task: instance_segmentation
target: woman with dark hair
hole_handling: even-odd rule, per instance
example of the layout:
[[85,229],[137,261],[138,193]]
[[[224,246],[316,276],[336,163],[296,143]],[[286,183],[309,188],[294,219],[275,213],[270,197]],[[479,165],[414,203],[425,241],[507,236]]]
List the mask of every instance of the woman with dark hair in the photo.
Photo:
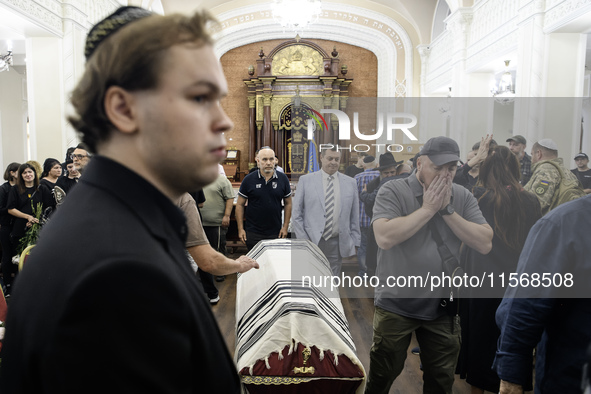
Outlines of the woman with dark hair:
[[58,178],[61,174],[61,163],[57,159],[51,158],[47,158],[44,163],[43,167],[43,171],[41,175],[41,184],[45,183],[48,187],[49,186],[53,187]]
[[1,270],[2,271],[4,280],[2,286],[6,293],[6,285],[11,283],[12,274],[16,272],[17,265],[12,264],[11,259],[14,253],[14,249],[10,239],[10,235],[12,228],[13,217],[9,215],[7,210],[8,196],[13,185],[15,185],[18,174],[19,163],[12,162],[8,165],[4,174],[5,183],[0,186],[0,244],[2,249]]
[[[62,170],[62,166],[60,162],[56,159],[52,158],[47,158],[44,163],[43,167],[43,171],[41,175],[40,185],[39,186],[44,189],[43,192],[47,194],[48,193],[53,196],[53,190],[59,177],[61,176]],[[51,207],[55,208],[55,200],[53,199]]]
[[41,205],[42,213],[47,207],[52,206],[54,202],[51,193],[46,191],[46,189],[39,187],[39,181],[34,166],[26,163],[19,166],[16,184],[11,190],[8,197],[7,209],[9,214],[15,217],[11,236],[14,247],[17,248],[20,240],[25,234],[26,230],[34,223],[39,223],[39,219],[34,216],[34,210],[39,202]]
[[[487,278],[491,275],[497,280],[502,272],[508,279],[510,273],[515,272],[520,254],[530,229],[541,216],[541,206],[536,196],[523,190],[519,182],[520,176],[519,162],[513,153],[506,146],[495,146],[480,166],[478,182],[473,191],[483,215],[494,231],[492,251],[485,256],[466,246],[462,251],[461,260],[468,276],[477,275],[480,279],[486,272]],[[500,334],[495,321],[495,311],[503,298],[472,298],[467,294],[468,298],[460,300],[462,324],[462,346],[459,365],[461,375],[472,387],[472,394],[486,391],[499,392],[500,379],[491,368],[495,356],[497,340]],[[500,284],[491,290],[502,288]]]

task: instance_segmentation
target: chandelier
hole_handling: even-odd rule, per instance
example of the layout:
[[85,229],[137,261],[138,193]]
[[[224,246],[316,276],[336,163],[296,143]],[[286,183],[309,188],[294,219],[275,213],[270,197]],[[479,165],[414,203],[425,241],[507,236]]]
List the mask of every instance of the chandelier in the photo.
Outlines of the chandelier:
[[448,87],[449,91],[448,92],[446,98],[441,106],[440,105],[439,112],[444,116],[449,117],[451,113],[450,114],[451,108],[452,87]]
[[285,29],[287,28],[299,33],[309,25],[315,22],[321,14],[321,0],[273,0],[272,9],[274,19]]
[[513,101],[512,100],[515,96],[515,91],[511,73],[509,69],[510,60],[505,60],[505,72],[501,76],[499,80],[498,85],[494,84],[491,90],[491,94],[500,102],[503,104]]
[[9,66],[13,65],[12,64],[12,51],[9,50],[5,55],[0,54],[0,72],[7,71],[9,70]]

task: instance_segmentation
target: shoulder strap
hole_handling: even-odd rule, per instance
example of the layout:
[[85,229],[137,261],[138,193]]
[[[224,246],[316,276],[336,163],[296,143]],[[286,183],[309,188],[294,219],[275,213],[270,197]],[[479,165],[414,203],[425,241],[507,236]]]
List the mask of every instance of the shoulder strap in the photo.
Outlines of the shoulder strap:
[[553,167],[557,168],[556,169],[559,173],[561,177],[561,182],[563,178],[564,180],[564,173],[561,167],[561,166],[554,162],[550,160],[547,160],[546,163],[551,164]]

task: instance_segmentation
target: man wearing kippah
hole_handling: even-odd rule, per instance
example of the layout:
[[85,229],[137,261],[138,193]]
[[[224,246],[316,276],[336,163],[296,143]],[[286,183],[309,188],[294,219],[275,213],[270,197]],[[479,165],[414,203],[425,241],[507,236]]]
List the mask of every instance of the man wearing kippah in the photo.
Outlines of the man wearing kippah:
[[591,170],[588,166],[589,158],[587,154],[581,152],[577,154],[574,158],[577,168],[571,170],[572,173],[579,179],[586,194],[591,194]]
[[[444,297],[443,292],[423,287],[411,278],[426,278],[429,274],[441,276],[445,270],[441,250],[448,250],[447,262],[452,256],[457,261],[462,243],[486,255],[492,248],[493,231],[484,218],[473,195],[465,188],[452,182],[459,159],[459,148],[456,142],[446,137],[437,137],[426,141],[417,160],[417,169],[408,177],[387,182],[380,188],[374,205],[372,222],[376,241],[379,247],[376,274],[381,281],[375,290],[374,334],[370,355],[370,367],[365,394],[387,394],[393,382],[402,371],[413,331],[415,332],[420,348],[420,355],[423,368],[423,393],[451,393],[454,380],[454,374],[460,348],[461,329],[456,311],[447,306],[454,298],[448,289]],[[396,282],[396,278],[409,278],[409,282]],[[437,241],[435,233],[440,234]]]
[[207,300],[186,256],[187,223],[184,214],[174,203],[186,192],[198,190],[218,178],[218,165],[226,155],[224,135],[234,127],[219,103],[229,90],[206,27],[211,18],[207,13],[161,16],[137,7],[122,7],[92,28],[87,39],[85,72],[71,96],[75,114],[69,118],[93,156],[78,184],[43,231],[18,279],[6,323],[6,335],[3,345],[0,390],[3,394],[26,393],[239,393],[241,389],[238,374]]
[[541,139],[532,146],[531,154],[533,167],[532,168],[532,176],[530,180],[524,187],[525,190],[535,194],[540,202],[542,211],[544,215],[557,206],[556,198],[558,197],[559,188],[562,181],[578,183],[576,177],[564,167],[562,158],[558,158],[558,148],[555,142],[551,139]]
[[520,170],[521,174],[520,183],[523,185],[527,184],[532,174],[531,164],[532,165],[531,157],[526,153],[526,148],[527,144],[526,140],[523,136],[519,135],[514,135],[506,140],[506,142],[509,142],[509,148],[519,161],[520,165]]

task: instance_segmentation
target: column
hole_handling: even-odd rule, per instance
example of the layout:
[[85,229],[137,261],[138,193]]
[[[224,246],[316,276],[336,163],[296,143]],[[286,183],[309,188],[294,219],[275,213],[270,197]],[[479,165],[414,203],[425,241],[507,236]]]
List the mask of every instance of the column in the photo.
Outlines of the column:
[[451,100],[449,131],[449,137],[455,140],[461,148],[465,146],[468,132],[468,119],[470,111],[467,101],[460,99],[465,97],[469,97],[469,80],[466,71],[466,61],[468,37],[470,33],[470,27],[472,20],[472,15],[471,10],[464,8],[460,8],[447,18],[447,29],[451,31],[453,44],[452,63],[452,92],[455,99]]
[[19,74],[12,66],[9,71],[0,72],[0,92],[11,92],[8,94],[0,94],[0,163],[3,172],[9,163],[14,162],[24,163],[27,159],[27,144],[26,146],[27,116],[26,76]]
[[528,142],[528,150],[535,141],[543,138],[544,120],[542,115],[544,111],[543,105],[544,101],[539,98],[546,96],[543,87],[546,73],[544,69],[544,56],[547,36],[543,32],[545,0],[526,0],[521,3],[519,11],[520,22],[518,23],[519,29],[518,58],[515,86],[517,99],[515,103],[514,134],[522,134]]
[[261,146],[270,146],[273,148],[271,140],[272,140],[272,131],[271,108],[271,101],[273,95],[269,93],[265,93],[263,96],[263,120],[262,139]]
[[249,108],[249,144],[248,161],[250,165],[255,162],[254,157],[255,159],[257,137],[256,116],[256,96],[248,96]]
[[31,159],[36,160],[42,163],[46,158],[51,157],[62,160],[66,136],[64,114],[64,104],[66,95],[64,91],[62,53],[62,41],[58,38],[42,37],[26,38],[27,66],[26,64],[30,142]]
[[430,53],[430,49],[428,45],[418,45],[417,49],[419,53],[421,61],[420,87],[420,97],[425,97],[426,88],[425,88],[427,73],[428,72],[427,67],[429,57]]
[[[332,84],[336,77],[320,77],[320,79],[324,85],[323,92],[323,108],[328,109],[332,109],[333,99]],[[328,128],[326,135],[321,135],[325,133],[320,133],[321,137],[319,140],[319,144],[326,143],[336,144],[338,139],[337,137],[337,133],[332,125],[332,115],[325,118]]]

